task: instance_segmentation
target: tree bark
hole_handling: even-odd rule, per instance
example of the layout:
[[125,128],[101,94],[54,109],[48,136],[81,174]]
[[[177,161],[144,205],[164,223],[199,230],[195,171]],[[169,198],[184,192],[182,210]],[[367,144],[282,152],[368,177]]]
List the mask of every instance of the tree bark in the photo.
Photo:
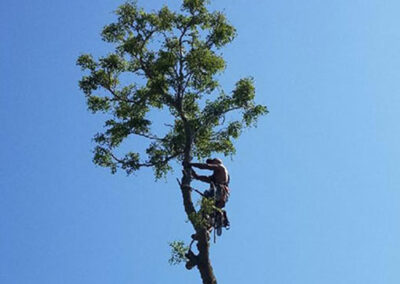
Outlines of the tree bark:
[[198,227],[192,222],[191,216],[196,213],[195,207],[194,207],[191,194],[191,177],[190,172],[191,168],[189,164],[192,159],[192,149],[193,139],[190,127],[186,126],[185,128],[186,135],[186,139],[184,155],[184,170],[183,175],[181,181],[181,191],[183,199],[184,209],[196,232],[197,240],[197,248],[199,253],[193,256],[194,265],[198,267],[203,283],[204,284],[215,284],[217,283],[210,260],[209,255],[209,250],[210,246],[209,241],[209,234],[206,228],[202,227],[203,226]]
[[209,242],[209,238],[208,234],[207,229],[203,229],[197,232],[198,236],[198,240],[197,247],[199,252],[198,257],[198,262],[197,266],[201,275],[202,281],[203,279],[203,284],[215,284],[217,283],[213,270],[209,257],[209,249],[210,247]]

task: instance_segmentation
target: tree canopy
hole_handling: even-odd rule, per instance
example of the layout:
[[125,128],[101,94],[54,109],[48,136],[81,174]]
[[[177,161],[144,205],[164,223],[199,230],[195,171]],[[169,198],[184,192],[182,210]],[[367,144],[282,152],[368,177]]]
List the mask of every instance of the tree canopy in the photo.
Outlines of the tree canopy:
[[[166,6],[156,12],[147,12],[137,7],[136,2],[128,2],[116,9],[117,21],[104,27],[102,37],[104,41],[114,44],[115,48],[114,52],[98,59],[89,54],[82,54],[76,63],[89,73],[78,82],[87,98],[87,106],[93,113],[102,112],[113,115],[105,123],[103,132],[96,134],[94,139],[97,145],[94,151],[94,162],[101,166],[110,168],[113,174],[119,167],[130,174],[142,167],[153,167],[157,178],[161,177],[171,169],[170,161],[174,159],[183,160],[185,144],[185,127],[190,129],[193,142],[192,154],[198,158],[209,157],[211,153],[218,152],[227,155],[232,154],[236,151],[232,139],[238,138],[243,128],[253,125],[259,116],[267,112],[266,107],[254,103],[255,91],[252,77],[240,79],[231,93],[226,94],[215,77],[225,69],[226,63],[219,53],[219,49],[233,40],[236,34],[235,29],[221,12],[209,12],[206,8],[206,0],[184,0],[180,13],[172,11]],[[150,110],[167,108],[175,120],[169,132],[161,137],[151,132],[152,120],[148,115]],[[113,152],[127,137],[135,135],[148,138],[149,144],[144,154],[133,150],[118,158]],[[230,111],[239,111],[238,120],[224,122],[224,116]],[[123,84],[120,78],[128,73],[135,75],[133,82]]]

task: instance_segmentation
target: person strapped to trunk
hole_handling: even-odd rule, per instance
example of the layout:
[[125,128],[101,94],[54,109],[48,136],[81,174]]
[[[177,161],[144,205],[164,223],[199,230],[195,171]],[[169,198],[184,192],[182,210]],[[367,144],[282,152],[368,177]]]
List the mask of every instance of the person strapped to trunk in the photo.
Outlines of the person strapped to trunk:
[[[225,205],[228,200],[230,192],[229,187],[229,182],[230,178],[227,170],[220,159],[216,158],[212,159],[207,159],[205,163],[190,163],[190,166],[201,169],[213,170],[213,174],[210,176],[204,176],[198,175],[192,168],[192,176],[193,178],[210,184],[210,189],[204,192],[204,196],[208,198],[215,196],[215,206],[221,209],[225,207]],[[225,221],[224,227],[229,227],[229,222],[225,211],[223,210],[224,217]]]

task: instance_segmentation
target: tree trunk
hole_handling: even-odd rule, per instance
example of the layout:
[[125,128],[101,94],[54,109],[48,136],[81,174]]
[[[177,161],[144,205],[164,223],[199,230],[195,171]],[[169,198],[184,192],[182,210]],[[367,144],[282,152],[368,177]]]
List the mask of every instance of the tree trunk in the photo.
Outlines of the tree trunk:
[[181,181],[181,191],[183,199],[184,209],[196,232],[197,238],[197,248],[199,252],[198,255],[194,255],[194,259],[192,260],[197,267],[200,273],[203,283],[204,284],[215,284],[217,283],[209,257],[209,250],[210,246],[209,241],[209,234],[206,228],[200,227],[196,227],[192,220],[191,216],[196,213],[195,207],[194,207],[191,194],[191,177],[190,172],[191,168],[189,165],[192,159],[192,144],[193,138],[190,130],[187,126],[186,131],[186,142],[184,154],[184,170],[183,175]]
[[198,236],[198,240],[197,247],[199,252],[198,257],[198,262],[197,266],[201,275],[202,281],[203,279],[203,284],[215,284],[217,283],[213,270],[209,257],[209,237],[208,233],[206,229],[203,229],[197,232]]

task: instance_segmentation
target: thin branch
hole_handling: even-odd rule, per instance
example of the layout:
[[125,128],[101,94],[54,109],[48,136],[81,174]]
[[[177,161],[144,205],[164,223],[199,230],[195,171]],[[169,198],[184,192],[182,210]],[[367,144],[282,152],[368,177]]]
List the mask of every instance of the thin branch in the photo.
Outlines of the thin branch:
[[112,158],[118,163],[122,164],[125,162],[121,159],[120,159],[114,155],[112,151],[109,149],[109,152]]
[[221,116],[227,114],[227,113],[232,111],[241,109],[241,107],[232,107],[222,112],[217,115],[213,115],[208,117],[208,120],[206,117],[206,121],[197,129],[196,128],[195,134],[196,134],[202,129],[206,126],[208,125],[208,124],[211,120]]
[[192,17],[188,24],[184,27],[182,32],[179,38],[179,75],[177,74],[179,77],[179,86],[177,94],[179,99],[183,96],[185,88],[183,86],[184,74],[183,75],[184,61],[182,51],[184,46],[183,45],[184,40],[183,39],[187,31],[192,24],[194,20],[194,14],[192,14]]
[[156,136],[151,134],[147,134],[135,131],[132,131],[131,134],[137,135],[143,137],[153,140],[155,140],[163,142],[167,140],[164,136],[164,138],[160,138]]
[[184,76],[184,79],[188,78],[187,79],[184,86],[182,90],[182,92],[186,92],[185,91],[189,84],[193,76],[193,72],[190,72],[188,73]]
[[130,99],[124,98],[118,95],[117,94],[115,90],[114,90],[109,86],[105,86],[105,89],[110,92],[113,96],[114,98],[109,100],[114,101],[120,101],[130,103],[136,103],[135,101]]
[[159,163],[161,163],[163,165],[167,164],[169,161],[175,158],[182,153],[174,153],[176,154],[166,157],[165,158],[163,161],[159,162],[151,162],[139,163],[138,166],[141,167],[150,167],[155,166]]
[[[169,161],[175,158],[179,155],[183,153],[179,152],[173,155],[165,157],[164,160],[161,161],[151,162],[138,163],[137,166],[140,167],[151,167],[155,166],[160,163],[163,165],[167,164]],[[116,162],[122,165],[125,165],[126,163],[127,162],[123,159],[121,159],[114,155],[110,148],[108,149],[111,156]]]

